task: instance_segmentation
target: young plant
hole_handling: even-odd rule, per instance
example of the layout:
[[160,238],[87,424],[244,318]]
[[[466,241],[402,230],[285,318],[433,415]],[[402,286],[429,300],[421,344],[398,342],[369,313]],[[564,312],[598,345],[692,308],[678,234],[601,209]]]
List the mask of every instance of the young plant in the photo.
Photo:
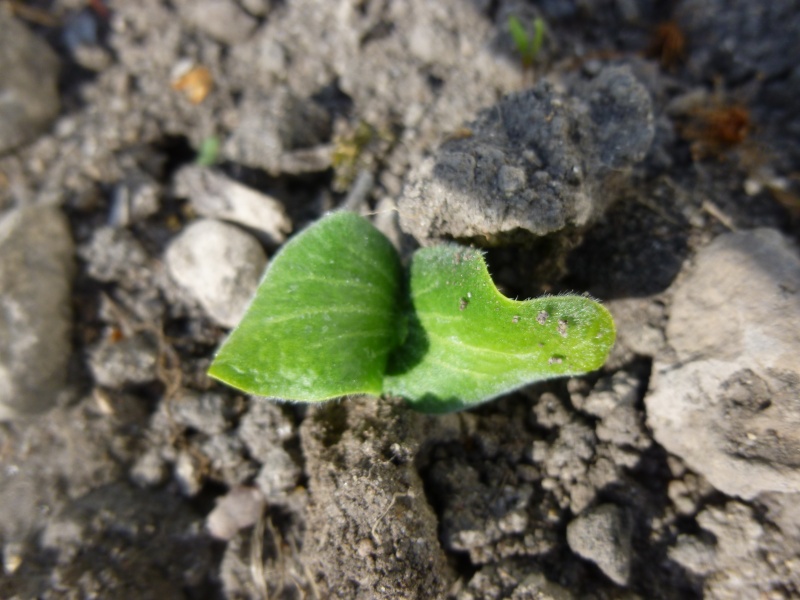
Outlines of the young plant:
[[606,308],[584,296],[553,296],[520,302],[503,297],[494,286],[480,251],[452,244],[422,249],[414,254],[406,274],[391,243],[365,219],[352,213],[340,212],[325,217],[287,243],[271,263],[245,316],[217,353],[208,375],[250,394],[295,401],[316,402],[352,394],[386,394],[404,397],[416,410],[438,414],[468,408],[536,381],[586,372],[601,368],[615,339],[615,325]]
[[532,66],[543,44],[545,32],[545,25],[544,20],[538,17],[532,21],[532,34],[522,23],[517,16],[511,15],[508,20],[508,27],[513,41],[522,61],[523,67],[528,68]]
[[214,165],[218,160],[220,148],[220,139],[216,136],[212,135],[204,139],[195,159],[195,164],[202,167],[209,167]]

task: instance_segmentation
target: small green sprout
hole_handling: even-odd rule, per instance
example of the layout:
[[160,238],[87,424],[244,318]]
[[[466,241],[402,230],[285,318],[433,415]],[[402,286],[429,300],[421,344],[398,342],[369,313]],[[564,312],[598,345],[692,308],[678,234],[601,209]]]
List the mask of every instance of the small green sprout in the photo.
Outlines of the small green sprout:
[[546,29],[544,20],[538,17],[532,20],[532,33],[524,26],[518,17],[511,15],[508,20],[508,28],[517,50],[521,58],[523,67],[528,68],[532,66],[542,46]]
[[220,141],[217,136],[211,135],[204,139],[195,159],[195,163],[199,166],[204,167],[208,167],[213,165],[217,162],[220,146]]
[[504,297],[493,284],[481,251],[453,244],[421,249],[414,254],[406,274],[392,243],[363,217],[342,211],[325,217],[287,243],[271,263],[245,316],[217,353],[208,375],[248,393],[292,401],[316,402],[353,394],[386,394],[405,398],[414,409],[435,414],[468,408],[539,380],[588,372],[602,367],[615,338],[615,326],[608,310],[583,295],[550,296],[521,302]]

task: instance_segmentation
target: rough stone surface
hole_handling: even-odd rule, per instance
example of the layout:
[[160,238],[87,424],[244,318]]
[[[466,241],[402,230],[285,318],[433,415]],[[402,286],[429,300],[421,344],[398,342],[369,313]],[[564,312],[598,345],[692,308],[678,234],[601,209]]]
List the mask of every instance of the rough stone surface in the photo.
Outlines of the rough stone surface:
[[44,40],[39,38],[31,32],[19,21],[3,10],[0,14],[0,71],[3,75],[0,85],[0,154],[32,140],[50,125],[59,112],[60,103],[57,87],[57,81],[60,61]]
[[190,0],[178,3],[181,15],[189,26],[199,30],[220,42],[228,44],[234,44],[248,37],[256,27],[257,21],[242,10],[234,0]]
[[613,300],[603,303],[611,313],[615,321],[617,332],[617,337],[607,364],[612,368],[630,363],[637,356],[645,356],[652,357],[663,351],[666,343],[664,331],[666,321],[665,306],[662,300],[649,297],[643,298],[626,298]]
[[296,487],[302,476],[301,468],[288,452],[283,447],[274,446],[260,459],[262,466],[254,482],[271,504],[285,504],[291,500],[290,494]]
[[630,576],[631,560],[631,524],[623,509],[611,504],[605,504],[591,509],[580,515],[567,526],[567,540],[572,551],[584,558],[593,562],[613,581],[619,585],[626,585]]
[[174,400],[171,405],[171,415],[176,424],[210,435],[215,435],[230,429],[231,422],[235,414],[234,403],[229,396],[213,392],[199,393],[187,390]]
[[302,477],[302,470],[297,460],[287,449],[287,445],[295,441],[297,437],[296,428],[278,406],[271,402],[260,398],[252,398],[247,413],[242,417],[238,430],[238,435],[244,442],[251,457],[262,465],[255,482],[269,503],[285,505],[293,500],[290,496]]
[[87,271],[90,276],[100,281],[107,282],[117,282],[129,288],[141,287],[151,279],[150,271],[151,267],[148,255],[140,242],[128,230],[110,227],[100,227],[93,234],[88,243],[80,248],[79,253],[82,258],[87,261]]
[[222,434],[205,437],[201,437],[194,443],[198,451],[194,454],[203,457],[203,473],[213,480],[228,482],[232,485],[240,485],[253,479],[257,472],[257,467],[247,455],[244,444],[234,432],[227,432]]
[[800,314],[800,260],[794,247],[775,230],[760,229],[722,235],[699,253],[694,264],[676,286],[666,337],[675,354],[658,356],[654,365],[654,376],[646,401],[648,422],[657,440],[722,492],[748,499],[767,491],[800,492],[800,439],[798,433],[800,422],[800,373],[797,358],[800,354],[800,322],[791,316]]
[[266,265],[266,256],[262,248],[254,238],[235,226],[208,219],[203,219],[189,225],[171,244],[166,253],[166,262],[170,275],[187,293],[194,300],[200,304],[210,317],[223,326],[232,327],[239,322],[255,292]]
[[176,175],[176,194],[190,199],[192,205],[199,215],[220,220],[230,221],[248,228],[256,233],[263,242],[276,246],[285,241],[287,234],[292,230],[292,224],[282,205],[274,198],[247,187],[209,169],[197,166],[188,166],[181,169]]
[[[766,526],[752,508],[742,502],[730,501],[721,506],[709,506],[696,516],[701,530],[697,535],[681,535],[669,552],[670,558],[704,580],[703,593],[705,598],[722,599],[769,597],[776,594],[775,590],[789,589],[794,590],[800,581],[800,575],[797,570],[800,563],[796,554],[781,539],[772,523]],[[789,494],[788,500],[792,503],[793,497]],[[779,516],[769,512],[768,517]],[[773,509],[777,506],[770,502]]]
[[274,446],[280,446],[297,435],[296,429],[280,408],[270,401],[258,398],[251,398],[247,412],[243,417],[239,426],[239,435],[246,444],[251,455],[262,463],[266,462],[266,458]]
[[[644,425],[644,415],[637,405],[640,399],[641,381],[628,371],[620,371],[610,378],[600,380],[588,396],[577,407],[599,418],[595,431],[599,441],[611,443],[620,448],[641,451],[647,449],[651,444],[651,439]],[[571,399],[575,402],[577,395],[573,394]]]
[[570,96],[545,81],[530,90],[508,96],[495,106],[482,112],[461,136],[442,145],[437,155],[423,163],[398,205],[401,227],[421,241],[444,237],[474,240],[483,245],[521,237],[542,236],[570,227],[581,227],[594,220],[614,197],[620,171],[643,159],[652,142],[654,131],[651,101],[647,91],[628,68],[607,68],[591,80],[573,82]]
[[456,600],[482,600],[486,598],[508,598],[512,600],[570,600],[580,597],[566,588],[549,580],[542,574],[535,571],[531,572],[531,566],[509,560],[505,560],[499,563],[483,567],[474,574],[466,585],[456,596]]
[[0,221],[0,345],[0,420],[38,412],[53,406],[66,381],[67,366],[71,350],[71,313],[70,298],[74,265],[74,248],[67,222],[57,208],[31,207],[14,210],[4,215]]
[[144,334],[138,334],[117,340],[110,337],[104,337],[99,344],[91,350],[89,358],[89,365],[97,383],[110,388],[122,388],[130,384],[144,384],[154,381],[157,377],[156,368],[158,357],[158,348],[151,336]]

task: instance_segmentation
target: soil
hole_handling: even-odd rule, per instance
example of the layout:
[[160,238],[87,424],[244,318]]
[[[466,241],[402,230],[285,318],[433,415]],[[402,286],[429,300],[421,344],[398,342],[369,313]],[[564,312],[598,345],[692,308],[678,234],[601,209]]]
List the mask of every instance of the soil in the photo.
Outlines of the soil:
[[[0,537],[3,598],[790,598],[800,597],[800,370],[790,358],[800,353],[800,228],[800,7],[796,2],[577,0],[141,0],[0,0],[0,98],[11,98],[0,112],[0,308]],[[418,415],[397,398],[351,397],[310,407],[245,396],[206,377],[209,362],[258,282],[254,268],[304,226],[337,207],[373,218],[406,258],[415,247],[451,240],[484,248],[498,288],[512,298],[575,290],[605,301],[618,323],[618,342],[605,368],[584,377],[536,384],[472,410],[443,416]],[[526,27],[539,17],[546,25],[543,45],[530,65],[519,56],[507,25],[512,14]],[[674,399],[681,416],[664,409]]]

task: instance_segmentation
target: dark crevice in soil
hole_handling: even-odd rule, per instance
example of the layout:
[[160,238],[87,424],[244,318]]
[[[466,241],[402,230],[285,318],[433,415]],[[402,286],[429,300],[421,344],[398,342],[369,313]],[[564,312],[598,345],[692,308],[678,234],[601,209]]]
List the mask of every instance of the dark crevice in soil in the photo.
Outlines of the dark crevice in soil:
[[346,118],[352,114],[354,109],[354,100],[340,88],[338,79],[325,86],[318,91],[310,98],[327,110],[332,117],[340,116]]
[[167,183],[171,181],[176,171],[182,167],[194,161],[196,157],[196,149],[193,148],[186,136],[178,135],[168,135],[152,144],[154,151],[165,159],[160,169],[159,178],[160,182]]
[[658,215],[653,210],[631,198],[616,204],[599,224],[590,230],[582,243],[568,258],[569,276],[566,281],[574,289],[588,290],[594,295],[606,299],[647,296],[662,292],[673,282],[689,252],[688,239],[689,229],[673,223]]

